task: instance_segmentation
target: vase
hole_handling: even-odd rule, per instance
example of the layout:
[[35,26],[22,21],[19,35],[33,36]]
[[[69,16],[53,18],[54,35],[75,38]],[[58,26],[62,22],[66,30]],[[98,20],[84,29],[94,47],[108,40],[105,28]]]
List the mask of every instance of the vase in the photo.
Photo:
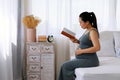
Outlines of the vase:
[[26,35],[27,39],[25,40],[28,42],[36,42],[36,27],[35,29],[27,28]]

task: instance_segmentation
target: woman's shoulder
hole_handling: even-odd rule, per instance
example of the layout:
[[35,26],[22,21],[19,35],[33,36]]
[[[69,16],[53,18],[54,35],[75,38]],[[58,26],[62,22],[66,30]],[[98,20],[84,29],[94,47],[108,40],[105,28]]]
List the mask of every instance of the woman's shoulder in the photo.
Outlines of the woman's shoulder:
[[94,28],[93,28],[89,31],[89,35],[96,36],[100,37],[99,36],[99,35],[98,31]]
[[88,31],[90,32],[93,31],[97,31],[97,29],[96,28],[92,28]]
[[98,33],[97,29],[93,28],[92,27],[89,31],[89,34],[93,34]]

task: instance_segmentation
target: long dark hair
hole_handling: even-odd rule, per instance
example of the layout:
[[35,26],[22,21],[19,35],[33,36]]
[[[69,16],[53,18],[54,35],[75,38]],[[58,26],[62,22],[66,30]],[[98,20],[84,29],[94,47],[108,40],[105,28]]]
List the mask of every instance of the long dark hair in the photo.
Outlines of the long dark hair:
[[83,19],[81,20],[85,22],[89,21],[91,25],[95,28],[96,28],[96,29],[98,33],[99,34],[97,26],[97,20],[95,15],[94,12],[82,12],[79,16],[79,18]]

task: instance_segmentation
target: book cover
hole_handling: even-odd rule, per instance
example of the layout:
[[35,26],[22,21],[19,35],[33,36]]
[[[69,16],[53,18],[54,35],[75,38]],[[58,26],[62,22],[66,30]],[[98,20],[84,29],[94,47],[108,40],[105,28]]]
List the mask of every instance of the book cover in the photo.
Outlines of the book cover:
[[62,28],[64,29],[61,31],[61,34],[69,38],[75,38],[75,36],[76,34],[72,31],[66,28]]

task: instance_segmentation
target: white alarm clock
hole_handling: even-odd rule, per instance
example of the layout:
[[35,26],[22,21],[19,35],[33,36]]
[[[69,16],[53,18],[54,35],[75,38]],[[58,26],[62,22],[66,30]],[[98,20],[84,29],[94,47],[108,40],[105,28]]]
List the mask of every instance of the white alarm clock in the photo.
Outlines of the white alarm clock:
[[49,35],[47,39],[48,41],[49,42],[53,42],[54,40],[53,35]]

